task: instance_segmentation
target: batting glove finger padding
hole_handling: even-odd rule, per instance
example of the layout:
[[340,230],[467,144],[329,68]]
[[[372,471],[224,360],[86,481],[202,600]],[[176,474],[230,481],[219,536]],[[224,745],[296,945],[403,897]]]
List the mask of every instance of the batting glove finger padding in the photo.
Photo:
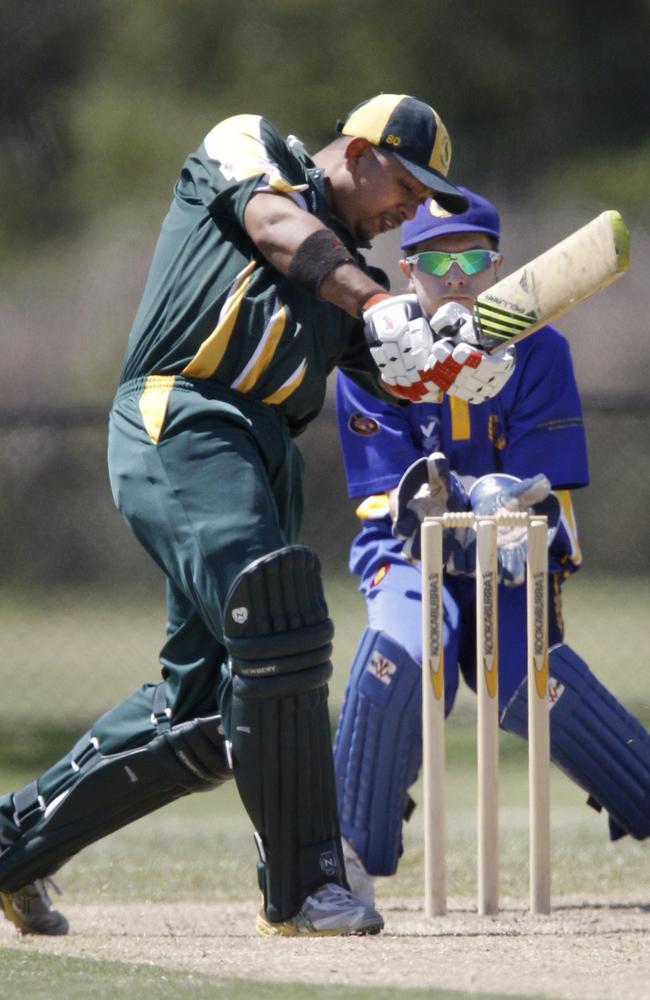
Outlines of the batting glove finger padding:
[[455,344],[452,340],[446,339],[435,343],[429,360],[423,375],[423,380],[432,382],[449,395],[477,404],[493,397],[501,390],[515,370],[515,351],[510,349],[493,356],[488,355],[464,342]]
[[417,310],[417,301],[414,295],[406,294],[383,299],[364,312],[365,334],[372,356],[380,371],[383,380],[392,387],[406,387],[422,381],[421,373],[424,369],[433,347],[433,334],[424,317],[414,318],[414,314]]
[[421,380],[410,385],[406,386],[394,384],[382,375],[382,379],[390,388],[391,393],[411,402],[421,403],[425,402],[429,403],[441,403],[443,396],[443,391],[437,387],[434,383]]

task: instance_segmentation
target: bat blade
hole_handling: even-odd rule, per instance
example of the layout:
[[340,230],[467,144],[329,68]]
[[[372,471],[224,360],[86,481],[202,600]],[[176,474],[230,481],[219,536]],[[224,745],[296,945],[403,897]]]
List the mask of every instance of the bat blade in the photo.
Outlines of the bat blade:
[[478,296],[474,308],[474,321],[480,346],[489,353],[494,353],[524,338],[619,278],[628,269],[630,236],[621,216],[615,209],[604,212],[587,224]]

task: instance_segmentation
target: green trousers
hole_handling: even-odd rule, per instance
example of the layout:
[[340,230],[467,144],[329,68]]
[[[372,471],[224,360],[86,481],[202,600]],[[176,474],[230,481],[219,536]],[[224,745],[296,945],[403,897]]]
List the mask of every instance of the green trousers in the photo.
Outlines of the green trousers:
[[[217,393],[196,380],[161,376],[129,382],[118,391],[110,417],[108,458],[111,485],[116,504],[136,536],[166,574],[168,607],[167,639],[160,654],[163,680],[145,684],[90,727],[104,755],[144,746],[157,734],[161,704],[173,724],[221,711],[228,735],[231,693],[223,642],[223,607],[232,581],[252,560],[296,541],[302,515],[302,458],[275,410],[226,389]],[[75,781],[72,751],[38,778],[38,789],[47,804]],[[13,841],[17,834],[11,794],[0,798],[0,836]]]

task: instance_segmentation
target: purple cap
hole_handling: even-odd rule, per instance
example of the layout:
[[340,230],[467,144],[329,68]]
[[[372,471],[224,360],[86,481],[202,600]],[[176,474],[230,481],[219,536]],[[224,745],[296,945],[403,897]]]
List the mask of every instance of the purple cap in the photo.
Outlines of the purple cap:
[[470,208],[459,214],[451,214],[430,198],[420,206],[414,218],[401,226],[401,249],[409,249],[426,240],[445,234],[467,232],[483,232],[499,241],[500,225],[499,216],[494,206],[485,198],[461,186],[457,189],[468,198]]

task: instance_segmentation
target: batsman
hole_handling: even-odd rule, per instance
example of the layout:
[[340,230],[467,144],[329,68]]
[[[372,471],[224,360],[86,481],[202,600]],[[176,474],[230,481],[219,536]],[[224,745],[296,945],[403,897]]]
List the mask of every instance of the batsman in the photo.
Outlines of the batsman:
[[[434,358],[432,329],[423,321],[414,335],[401,300],[386,293],[386,276],[369,268],[361,252],[378,234],[399,227],[430,194],[452,213],[466,208],[466,197],[446,179],[451,153],[449,133],[430,105],[407,95],[384,94],[363,102],[338,123],[338,134],[312,158],[295,136],[285,138],[260,115],[242,114],[218,123],[183,164],[131,332],[109,423],[108,462],[114,501],[133,532],[166,576],[168,621],[159,681],[145,684],[89,728],[67,755],[26,786],[0,798],[0,897],[5,915],[24,933],[65,934],[68,920],[51,906],[47,879],[83,847],[182,795],[215,788],[233,776],[255,832],[262,905],[256,924],[261,935],[372,934],[383,928],[382,916],[350,893],[342,860],[327,702],[333,636],[316,553],[297,542],[302,512],[302,459],[294,440],[323,406],[327,375],[338,365],[358,385],[386,400],[415,387],[434,386],[445,360],[452,360],[451,383],[469,361],[488,395],[497,390],[498,359],[451,344]],[[163,849],[151,865],[156,878],[165,870]]]
[[[422,759],[420,526],[423,518],[451,511],[533,511],[549,517],[549,643],[551,759],[585,790],[589,804],[608,815],[609,837],[650,837],[650,737],[642,724],[600,683],[588,665],[565,639],[561,589],[582,563],[570,491],[589,485],[589,475],[581,406],[567,340],[548,325],[515,345],[517,360],[499,392],[478,405],[484,391],[478,383],[471,394],[472,370],[465,370],[442,398],[401,407],[374,399],[342,374],[337,383],[338,420],[350,496],[360,498],[361,529],[350,551],[350,569],[359,576],[369,616],[351,670],[335,744],[335,761],[343,843],[348,877],[354,892],[369,905],[374,903],[376,876],[394,875],[402,852],[402,825],[414,807],[408,791],[417,778]],[[413,317],[429,316],[433,327],[456,314],[460,334],[472,335],[471,313],[477,297],[496,282],[501,263],[499,214],[487,198],[463,188],[469,203],[467,211],[452,216],[433,201],[419,208],[415,218],[402,224],[402,268]],[[527,738],[525,541],[509,528],[499,540],[499,704],[502,729]],[[470,528],[444,532],[443,615],[446,713],[452,712],[460,676],[476,691],[475,533]]]

